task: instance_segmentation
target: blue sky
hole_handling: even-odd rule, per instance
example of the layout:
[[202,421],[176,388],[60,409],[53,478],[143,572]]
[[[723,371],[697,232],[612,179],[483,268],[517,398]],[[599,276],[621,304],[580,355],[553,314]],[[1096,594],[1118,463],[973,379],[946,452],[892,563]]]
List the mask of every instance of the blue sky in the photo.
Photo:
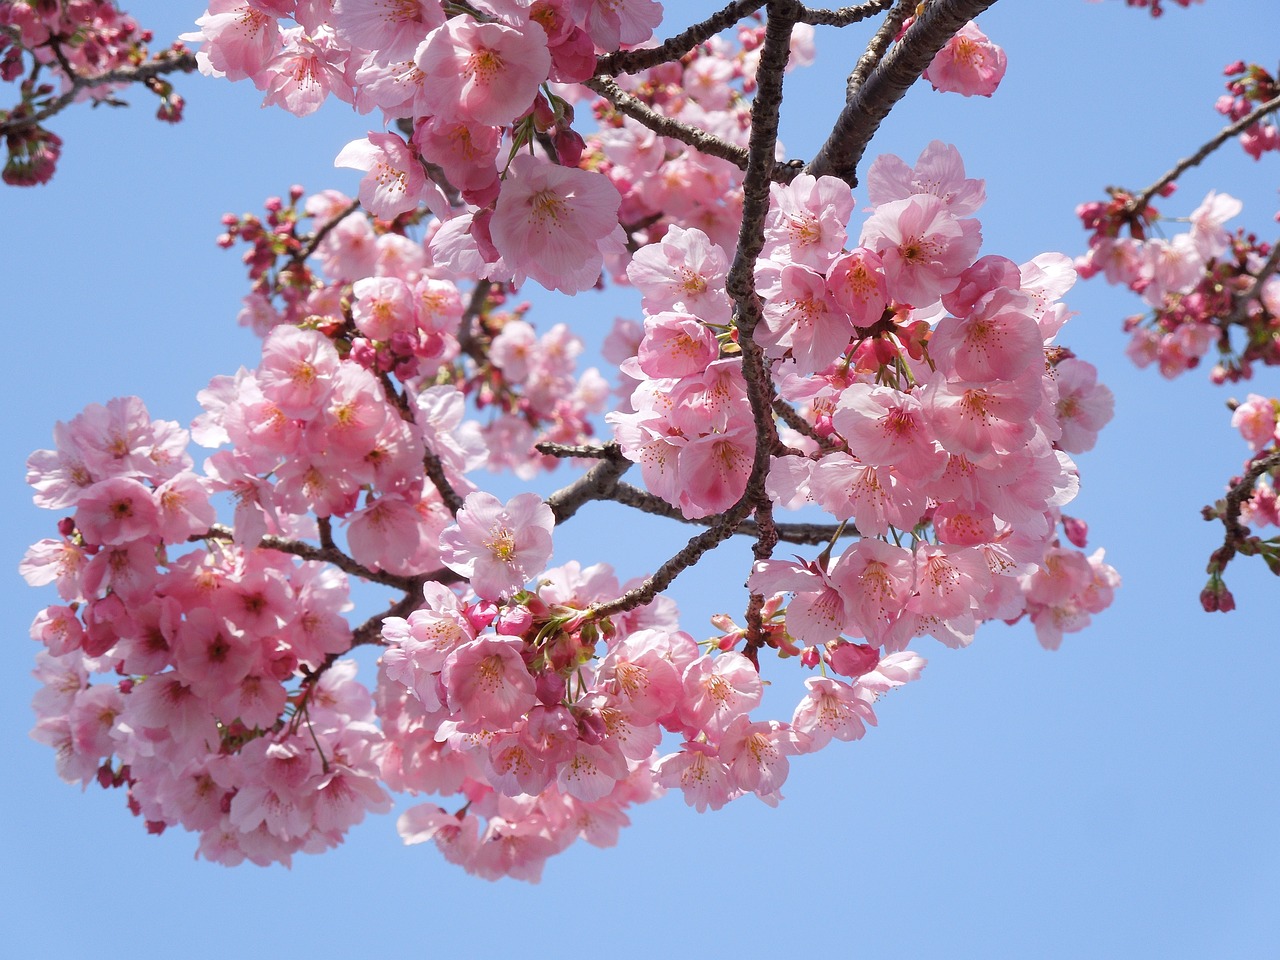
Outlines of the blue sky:
[[[192,860],[195,838],[176,831],[150,838],[123,807],[123,794],[61,784],[49,750],[31,741],[31,616],[52,597],[6,576],[0,728],[9,786],[3,793],[6,954],[23,958],[312,955],[501,957],[587,950],[615,957],[778,956],[817,950],[881,957],[1260,957],[1280,954],[1280,796],[1277,632],[1266,605],[1277,597],[1274,577],[1240,560],[1228,577],[1241,609],[1230,615],[1204,615],[1196,602],[1216,530],[1198,517],[1247,453],[1228,425],[1227,396],[1278,390],[1267,370],[1250,386],[1214,389],[1196,372],[1171,383],[1127,363],[1119,320],[1141,305],[1097,280],[1079,285],[1066,299],[1077,312],[1061,339],[1096,366],[1117,397],[1117,417],[1081,464],[1084,490],[1072,508],[1125,579],[1114,606],[1054,654],[1040,650],[1028,626],[988,625],[969,650],[954,652],[924,640],[925,677],[879,705],[881,725],[862,740],[795,761],[778,810],[745,798],[714,814],[696,815],[675,795],[635,811],[615,850],[577,846],[549,863],[540,886],[470,879],[427,847],[403,848],[389,816],[364,822],[341,849],[282,868],[226,868]],[[190,77],[179,81],[189,115],[177,128],[155,123],[145,91],[130,110],[71,110],[53,126],[67,143],[57,177],[42,189],[0,192],[0,219],[10,231],[0,266],[11,369],[3,381],[3,547],[12,572],[28,543],[51,534],[54,515],[34,509],[22,478],[28,452],[51,445],[51,427],[91,403],[136,392],[156,417],[188,421],[209,378],[254,362],[255,340],[233,320],[245,287],[237,255],[213,246],[222,212],[252,210],[293,183],[355,191],[356,173],[332,168],[332,157],[371,123],[338,103],[303,121],[259,105],[252,87]],[[983,251],[1025,260],[1046,249],[1078,253],[1086,242],[1072,209],[1113,183],[1142,188],[1219,128],[1220,67],[1236,57],[1274,65],[1280,10],[1271,0],[1215,0],[1153,21],[1116,0],[1004,0],[979,21],[1009,55],[1009,75],[992,100],[945,97],[918,85],[885,124],[867,156],[894,151],[910,161],[934,137],[958,145],[970,175],[987,179]],[[808,157],[822,140],[864,34],[819,32],[819,65],[788,77],[782,135],[792,156]],[[630,577],[683,543],[684,530],[603,510],[582,513],[558,535],[556,559],[609,560]],[[1185,181],[1166,210],[1187,214],[1211,186],[1243,198],[1242,225],[1275,234],[1277,156],[1254,164],[1232,145]],[[744,551],[726,549],[674,587],[689,629],[701,636],[711,612],[739,609]],[[535,295],[534,323],[569,318],[597,342],[614,315],[639,316],[638,305],[625,294],[567,300]],[[162,39],[187,30],[201,8],[152,0],[128,8]],[[779,698],[793,702],[801,680],[787,669],[776,671]],[[692,18],[713,4],[671,2],[671,15]]]

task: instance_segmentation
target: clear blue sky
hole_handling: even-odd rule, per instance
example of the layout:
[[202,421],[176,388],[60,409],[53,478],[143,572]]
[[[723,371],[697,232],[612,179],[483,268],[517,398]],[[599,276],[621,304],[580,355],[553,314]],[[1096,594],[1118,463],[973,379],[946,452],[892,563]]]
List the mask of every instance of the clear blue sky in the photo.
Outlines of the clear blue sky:
[[[401,847],[391,816],[364,822],[341,849],[282,868],[226,868],[192,860],[194,836],[147,837],[118,792],[80,791],[57,780],[50,751],[29,740],[33,614],[53,595],[32,591],[12,572],[4,578],[0,722],[7,787],[0,796],[9,835],[0,854],[5,955],[13,958],[463,956],[766,957],[821,951],[865,957],[1254,958],[1280,955],[1279,639],[1270,610],[1280,583],[1241,560],[1230,580],[1241,609],[1230,616],[1202,614],[1196,601],[1216,530],[1197,517],[1246,453],[1227,425],[1226,396],[1194,373],[1172,383],[1127,364],[1119,320],[1140,304],[1094,280],[1067,297],[1078,314],[1061,339],[1097,365],[1117,397],[1117,418],[1081,463],[1085,491],[1072,507],[1125,578],[1114,607],[1050,655],[1025,626],[988,625],[966,652],[920,641],[930,664],[922,681],[881,702],[879,730],[795,762],[778,810],[744,798],[716,814],[696,815],[676,795],[637,810],[615,850],[578,846],[549,863],[541,886],[472,880],[426,847]],[[67,142],[57,178],[42,189],[0,192],[0,221],[7,227],[0,302],[13,367],[3,379],[3,552],[13,572],[27,544],[51,533],[54,515],[33,508],[22,478],[28,452],[51,444],[51,428],[89,403],[136,392],[156,417],[189,421],[208,378],[254,363],[255,342],[233,320],[244,285],[237,255],[213,247],[222,212],[252,210],[293,183],[355,191],[356,174],[331,168],[338,149],[370,128],[340,103],[305,121],[259,106],[253,88],[193,77],[180,80],[189,118],[176,129],[153,122],[146,92],[130,92],[136,108],[69,111],[53,127]],[[913,157],[933,137],[957,144],[971,175],[987,179],[983,250],[1024,260],[1045,249],[1078,253],[1085,243],[1072,209],[1111,183],[1143,187],[1221,126],[1212,108],[1223,64],[1237,58],[1275,64],[1280,8],[1271,0],[1213,0],[1155,21],[1115,0],[1003,0],[980,23],[1009,54],[1009,74],[994,100],[966,100],[916,87],[886,124],[870,150]],[[863,34],[819,32],[819,66],[788,78],[783,135],[792,156],[809,156],[823,137]],[[627,529],[616,514],[585,513],[566,527],[555,559],[610,560],[630,576],[683,540],[684,531],[653,522]],[[1212,185],[1245,199],[1243,222],[1270,235],[1280,169],[1275,154],[1256,165],[1232,146],[1163,206],[1187,214]],[[673,590],[697,635],[715,610],[738,610],[743,554],[726,551]],[[530,319],[548,324],[569,314],[597,341],[614,314],[639,315],[627,296],[558,301]],[[150,0],[128,7],[162,39],[189,29],[200,7]],[[713,4],[669,1],[671,15],[691,18]],[[1244,392],[1279,392],[1267,371]],[[778,686],[800,681],[783,669]]]

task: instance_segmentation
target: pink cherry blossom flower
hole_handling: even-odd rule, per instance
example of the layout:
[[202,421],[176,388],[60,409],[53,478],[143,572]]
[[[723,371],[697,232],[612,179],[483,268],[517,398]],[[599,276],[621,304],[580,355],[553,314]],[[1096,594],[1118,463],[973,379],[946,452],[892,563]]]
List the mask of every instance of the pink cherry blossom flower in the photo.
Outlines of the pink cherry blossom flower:
[[280,37],[279,27],[275,17],[257,8],[262,5],[238,0],[210,0],[209,9],[195,22],[201,31],[181,35],[180,39],[188,41],[203,41],[203,46],[196,56],[201,72],[211,76],[224,76],[233,81],[242,80],[258,75],[279,49]]
[[670,310],[691,314],[708,324],[724,324],[729,321],[732,307],[724,287],[728,266],[727,257],[722,248],[712,243],[702,230],[673,225],[658,243],[646,245],[636,252],[627,269],[627,278],[642,293],[642,306],[648,315]]
[[689,518],[705,517],[726,510],[742,496],[751,470],[755,446],[755,432],[750,426],[740,425],[722,433],[714,432],[690,439],[678,449],[678,470],[682,485],[679,494],[679,503],[682,513]]
[[[1054,411],[1063,433],[1056,443],[1059,448],[1070,453],[1082,453],[1092,449],[1101,428],[1112,419],[1114,411],[1114,397],[1109,388],[1097,382],[1097,372],[1093,365],[1077,358],[1069,358],[1059,362],[1052,371],[1059,392]],[[1274,424],[1264,443],[1274,437]],[[1233,414],[1232,426],[1237,425]]]
[[683,791],[686,803],[700,812],[719,809],[731,799],[732,781],[728,767],[709,743],[685,741],[680,753],[666,756],[654,765],[656,783],[665,787],[678,787]]
[[1277,414],[1275,401],[1257,394],[1250,393],[1245,402],[1236,407],[1231,419],[1231,425],[1240,431],[1243,437],[1255,453],[1270,445],[1276,438]]
[[300,28],[282,31],[282,47],[254,79],[260,88],[267,92],[262,105],[278,105],[297,116],[306,116],[315,112],[331,93],[349,103],[353,98],[353,93],[345,75],[348,50],[337,42],[332,30],[323,27],[308,35]]
[[612,235],[621,230],[616,219],[621,197],[607,178],[592,172],[559,166],[541,158],[522,153],[511,162],[489,226],[494,244],[519,281],[527,275],[548,288],[572,294],[593,287],[600,276],[605,248]]
[[875,698],[874,694],[857,685],[851,685],[839,680],[811,676],[804,682],[808,692],[795,709],[791,723],[792,729],[808,736],[807,751],[814,751],[826,746],[832,738],[844,741],[860,740],[866,733],[866,724],[876,725],[877,721],[872,706]]
[[789,184],[783,185],[775,183],[771,185],[770,208],[765,227],[765,255],[778,262],[803,264],[824,274],[833,258],[841,251],[847,236],[846,227],[855,205],[847,183],[834,177],[815,178],[807,174],[800,174]]
[[158,512],[149,489],[137,481],[124,477],[114,477],[93,485],[79,498],[75,515],[76,525],[89,544],[121,544],[156,535],[158,531]]
[[938,91],[959,93],[965,96],[979,95],[989,97],[994,93],[1005,73],[1007,59],[1003,49],[990,41],[974,22],[970,20],[940,50],[922,76]]
[[582,25],[597,47],[606,51],[616,50],[622,45],[634,45],[643,43],[652,37],[653,29],[662,21],[663,7],[657,0],[570,0],[574,18]]
[[887,154],[878,156],[867,171],[866,182],[869,201],[876,206],[918,194],[928,194],[940,198],[954,216],[961,217],[972,215],[985,202],[985,184],[983,180],[966,178],[962,159],[954,146],[935,140],[927,145],[918,157],[915,167],[910,167],[897,155]]
[[401,60],[411,56],[430,30],[444,23],[444,15],[439,0],[333,0],[332,21],[336,34],[352,46],[376,52],[387,61]]
[[182,543],[189,537],[207,531],[216,519],[216,511],[211,502],[203,480],[188,470],[168,480],[153,492],[158,513],[157,520],[159,534],[164,542],[172,544]]
[[944,461],[922,403],[916,395],[865,383],[854,383],[843,391],[832,419],[832,425],[848,443],[851,452],[864,463],[880,466],[899,466],[916,477],[935,475],[943,469]]
[[979,300],[975,308],[962,318],[946,316],[936,327],[929,345],[930,356],[939,367],[961,379],[975,381],[1012,380],[1026,373],[1032,366],[1043,363],[1043,334],[1033,315],[1033,300],[1019,291],[1001,287]]
[[840,556],[832,571],[832,580],[839,587],[852,620],[871,643],[880,643],[885,629],[903,607],[915,586],[915,573],[911,553],[904,548],[870,537],[864,537]]
[[392,133],[369,132],[365,138],[351,141],[336,156],[334,166],[367,171],[360,184],[358,198],[365,208],[376,217],[388,220],[416,209],[420,201],[425,201],[432,212],[443,219],[447,218],[450,210],[448,201],[438,186],[427,181],[420,162],[402,138]]
[[757,561],[748,580],[748,586],[753,591],[766,594],[786,592],[795,595],[786,608],[786,631],[795,639],[812,646],[820,646],[836,638],[848,629],[850,621],[841,589],[831,578],[823,567],[816,562],[800,563],[776,560]]
[[418,48],[415,57],[418,67],[425,76],[422,99],[430,113],[444,120],[503,126],[510,123],[529,109],[550,71],[551,59],[546,47],[546,37],[540,26],[530,23],[520,30],[497,23],[481,23],[469,17],[461,16],[449,20],[432,31]]
[[964,614],[989,590],[991,582],[990,570],[982,553],[970,547],[955,547],[949,544],[922,544],[916,548],[916,594],[908,602],[908,608],[925,616],[947,619]]
[[789,773],[789,756],[804,751],[808,738],[791,729],[789,724],[774,720],[753,722],[745,715],[734,720],[721,737],[719,748],[720,758],[728,765],[731,782],[739,790],[756,794],[767,803],[774,805],[781,799],[780,790]]
[[877,253],[882,260],[891,299],[916,307],[926,307],[955,288],[963,271],[972,264],[981,243],[980,227],[975,219],[957,219],[942,200],[927,194],[915,194],[905,199],[892,201],[878,206],[863,226],[859,243]]
[[263,359],[257,373],[257,380],[265,397],[275,402],[287,417],[308,418],[319,412],[332,386],[332,379],[340,363],[337,351],[328,337],[316,330],[306,330],[287,325],[275,328],[263,344]]
[[924,393],[924,405],[939,442],[949,452],[980,458],[992,452],[1010,453],[1024,448],[1036,432],[1034,416],[1042,400],[1041,378],[1038,371],[1034,370],[1018,379],[985,383],[948,380],[940,373],[931,378]]
[[498,178],[497,162],[501,136],[501,127],[467,121],[445,120],[439,117],[428,117],[420,120],[414,128],[413,142],[425,159],[441,167],[450,183],[466,194],[485,190],[496,185]]
[[554,520],[551,510],[535,493],[521,494],[504,504],[488,493],[477,492],[468,495],[453,524],[440,535],[441,557],[446,566],[467,577],[479,597],[496,600],[520,590],[528,579],[544,569],[552,554],[552,531]]
[[831,263],[826,275],[826,287],[829,297],[845,312],[856,327],[868,327],[882,318],[888,299],[888,287],[882,264],[878,255],[860,246],[853,251],[840,254]]
[[768,357],[789,356],[796,364],[796,372],[804,377],[827,367],[842,355],[856,332],[853,323],[829,296],[824,275],[800,263],[778,263],[771,260],[763,262],[756,272],[757,288],[764,300],[763,322],[755,337],[764,345]]
[[1239,214],[1243,208],[1243,203],[1230,195],[1211,190],[1202,202],[1190,215],[1191,225],[1191,235],[1202,258],[1206,260],[1222,255],[1228,248],[1230,241],[1230,234],[1223,226],[1225,221]]
[[713,332],[698,318],[687,314],[663,312],[646,316],[644,325],[645,335],[639,346],[637,359],[643,372],[653,378],[675,378],[700,374],[719,357],[719,343]]
[[522,658],[523,640],[483,636],[455,649],[444,662],[441,672],[441,681],[448,694],[448,705],[463,723],[481,725],[490,730],[509,728],[536,705],[535,683]]
[[685,699],[680,708],[682,717],[689,729],[721,732],[738,716],[747,714],[761,702],[763,685],[756,667],[743,655],[733,650],[713,656],[700,656],[686,667],[682,678],[685,690]]

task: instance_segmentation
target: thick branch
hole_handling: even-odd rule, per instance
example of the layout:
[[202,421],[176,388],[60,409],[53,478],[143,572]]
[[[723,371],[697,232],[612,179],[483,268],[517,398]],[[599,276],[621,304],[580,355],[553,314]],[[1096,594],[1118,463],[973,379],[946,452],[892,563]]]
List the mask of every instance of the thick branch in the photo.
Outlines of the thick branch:
[[745,169],[747,162],[747,151],[699,128],[681,122],[658,113],[637,98],[624,91],[613,81],[607,78],[594,78],[584,82],[584,85],[608,101],[619,111],[659,134],[682,142],[705,154],[726,160],[738,167]]
[[797,17],[797,21],[815,25],[842,27],[862,21],[883,11],[891,6],[895,0],[869,0],[862,4],[833,9],[824,9],[804,8]]
[[1189,169],[1198,165],[1230,139],[1244,131],[1267,115],[1280,109],[1280,96],[1263,103],[1241,119],[1225,127],[1192,155],[1179,161],[1176,165],[1129,203],[1129,209],[1132,215],[1138,215],[1143,212],[1157,194]]
[[567,445],[546,441],[535,443],[533,448],[543,455],[561,458],[612,459],[620,455],[620,447],[614,442],[599,444]]
[[135,67],[119,68],[89,78],[70,71],[71,87],[44,107],[29,115],[10,118],[0,123],[0,137],[11,135],[29,127],[37,125],[60,112],[76,100],[80,93],[86,89],[106,84],[143,82],[161,75],[173,72],[193,72],[198,68],[194,53],[184,52],[165,55],[161,58]]
[[841,178],[852,186],[856,184],[856,169],[870,141],[884,118],[921,75],[948,40],[968,22],[993,5],[996,0],[932,0],[911,26],[900,42],[884,56],[879,64],[849,98],[825,144],[804,170],[814,176],[832,175]]
[[608,499],[616,486],[620,477],[632,466],[632,462],[624,457],[615,445],[613,456],[604,458],[579,479],[548,496],[546,502],[553,512],[556,524],[560,524],[575,514],[580,507],[593,500]]
[[764,6],[764,0],[736,0],[702,22],[695,24],[656,47],[643,49],[616,52],[600,57],[597,64],[596,76],[615,76],[619,74],[633,74],[652,67],[677,60],[697,46]]
[[886,17],[855,66],[846,83],[846,100],[851,99],[874,69],[882,60],[901,30],[902,26],[915,10],[915,0],[897,0],[897,4]]

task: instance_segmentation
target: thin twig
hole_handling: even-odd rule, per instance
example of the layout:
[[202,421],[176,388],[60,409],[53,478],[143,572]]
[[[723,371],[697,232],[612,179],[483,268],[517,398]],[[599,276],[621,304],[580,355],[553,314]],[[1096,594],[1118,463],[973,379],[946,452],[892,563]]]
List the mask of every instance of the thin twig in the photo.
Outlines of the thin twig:
[[656,133],[682,142],[705,154],[727,160],[742,169],[746,168],[747,151],[706,131],[658,113],[634,96],[624,91],[611,79],[598,77],[585,81],[584,85],[608,101],[620,112],[630,117]]
[[161,75],[177,71],[188,73],[197,70],[197,62],[194,53],[184,52],[162,54],[161,58],[135,67],[119,68],[89,78],[68,70],[71,87],[58,97],[47,103],[45,107],[29,115],[9,118],[0,123],[0,137],[9,136],[29,127],[38,125],[67,107],[86,89],[106,84],[143,82]]
[[596,76],[615,76],[621,74],[632,74],[679,59],[699,45],[764,6],[764,0],[736,0],[707,19],[691,26],[657,46],[652,48],[614,52],[598,58]]
[[807,420],[789,403],[781,398],[775,397],[772,406],[774,412],[790,427],[817,444],[822,450],[833,451],[840,450],[841,446],[830,438],[819,435],[812,424]]
[[1249,537],[1249,530],[1240,520],[1243,504],[1252,497],[1256,483],[1266,473],[1280,465],[1280,451],[1276,451],[1253,462],[1243,476],[1231,486],[1226,496],[1226,508],[1220,516],[1225,530],[1223,546],[1215,551],[1211,563],[1216,563],[1219,575],[1236,554],[1239,546]]
[[317,250],[319,245],[330,232],[344,219],[352,214],[360,208],[360,200],[352,200],[348,205],[318,228],[307,240],[305,244],[286,262],[285,269],[300,266]]
[[[687,524],[712,526],[717,518],[687,518],[674,506],[654,494],[626,483],[618,482],[606,499],[653,515],[671,519]],[[800,545],[826,545],[836,536],[857,536],[858,532],[852,524],[775,523],[775,528],[779,541]],[[757,537],[761,531],[759,525],[753,519],[743,519],[737,523],[730,534]]]
[[1249,288],[1233,295],[1231,313],[1225,318],[1228,323],[1244,323],[1249,305],[1260,297],[1265,281],[1280,268],[1280,240],[1273,245],[1270,255],[1265,262],[1253,275],[1253,280]]
[[1132,216],[1138,216],[1143,212],[1157,194],[1189,169],[1200,164],[1232,137],[1242,132],[1267,115],[1280,109],[1280,95],[1261,104],[1241,119],[1225,127],[1216,135],[1204,144],[1192,155],[1183,159],[1128,204],[1128,210]]
[[[330,563],[347,573],[362,579],[407,591],[418,590],[426,579],[438,579],[434,574],[423,577],[404,576],[383,571],[372,571],[336,547],[317,546],[301,541],[273,535],[264,535],[255,546],[262,549],[270,549],[296,556],[302,559]],[[233,529],[220,524],[213,524],[206,533],[188,538],[193,541],[221,540],[230,541],[234,539]]]

